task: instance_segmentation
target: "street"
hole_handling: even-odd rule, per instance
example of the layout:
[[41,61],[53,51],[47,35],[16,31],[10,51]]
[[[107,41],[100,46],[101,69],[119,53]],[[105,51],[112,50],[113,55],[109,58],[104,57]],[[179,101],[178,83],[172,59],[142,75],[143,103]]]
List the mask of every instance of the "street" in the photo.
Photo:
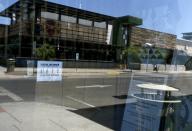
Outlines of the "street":
[[[89,78],[85,77],[81,78],[63,78],[63,82],[36,82],[36,78],[29,78],[7,79],[0,79],[0,87],[10,92],[6,95],[1,95],[1,103],[16,102],[33,102],[47,103],[56,105],[60,105],[74,109],[73,112],[107,127],[116,130],[114,129],[120,128],[120,124],[121,120],[117,120],[122,118],[123,114],[123,110],[124,104],[126,100],[126,97],[121,97],[127,95],[127,92],[130,78],[129,80],[130,75],[124,75],[120,76],[104,77],[106,76],[98,77],[99,76]],[[17,101],[10,96],[10,94],[14,94],[20,98],[22,98],[18,101]],[[115,116],[119,119],[114,119]]]
[[141,81],[154,83],[165,84],[180,89],[180,93],[183,95],[188,96],[192,94],[191,85],[191,74],[185,74],[147,73],[133,73],[129,72],[127,73],[123,73],[119,75],[113,76],[103,76],[71,78],[63,77],[62,82],[37,82],[35,77],[28,78],[6,79],[0,79],[0,102],[3,103],[31,102],[35,102],[51,104],[53,105],[62,106],[70,108],[69,111],[84,117],[101,125],[105,127],[109,128],[113,130],[120,130],[123,117],[126,100],[129,99],[129,102],[135,102],[135,99],[129,96],[127,97],[130,84],[131,81]]

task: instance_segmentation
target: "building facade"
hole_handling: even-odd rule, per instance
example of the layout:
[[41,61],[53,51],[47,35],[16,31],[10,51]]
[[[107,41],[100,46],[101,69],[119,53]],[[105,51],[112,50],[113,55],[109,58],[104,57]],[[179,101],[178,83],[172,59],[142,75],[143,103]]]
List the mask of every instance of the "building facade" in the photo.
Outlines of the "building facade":
[[65,60],[70,60],[75,61],[78,53],[79,60],[86,61],[96,61],[117,63],[122,62],[122,51],[131,45],[143,47],[145,43],[151,43],[157,48],[165,49],[173,52],[176,44],[176,37],[175,35],[138,27],[136,26],[142,25],[142,19],[136,17],[130,16],[115,17],[66,6],[41,0],[20,0],[15,3],[0,13],[1,16],[10,18],[10,25],[0,25],[0,34],[2,34],[0,38],[0,56],[6,59],[12,57],[17,59],[20,58],[32,59],[36,58],[35,50],[46,43],[54,47],[56,54],[56,59]]
[[192,32],[186,32],[188,33],[183,33],[182,32],[183,36],[182,38],[188,40],[192,40]]
[[186,67],[186,69],[190,68],[191,70],[191,65],[186,65],[188,63],[189,59],[191,63],[192,51],[192,41],[187,40],[183,39],[177,39],[176,44],[176,50],[174,52],[174,59],[173,59],[175,64],[178,65],[185,65]]
[[176,44],[176,48],[180,53],[178,54],[188,56],[192,56],[192,41],[181,39],[177,39]]
[[[35,49],[41,47],[45,43],[52,45],[55,49],[56,53],[56,58],[59,59],[75,60],[77,52],[79,55],[79,59],[82,60],[110,61],[118,62],[119,58],[119,54],[124,45],[120,43],[124,35],[122,30],[128,30],[133,26],[142,25],[142,20],[138,18],[129,16],[121,17],[119,18],[79,9],[67,6],[49,2],[41,0],[20,0],[9,7],[0,13],[2,17],[3,16],[10,18],[11,24],[2,28],[0,33],[5,34],[1,41],[1,54],[4,58],[13,57],[17,58],[20,57],[35,58]],[[127,34],[126,40],[128,36]]]

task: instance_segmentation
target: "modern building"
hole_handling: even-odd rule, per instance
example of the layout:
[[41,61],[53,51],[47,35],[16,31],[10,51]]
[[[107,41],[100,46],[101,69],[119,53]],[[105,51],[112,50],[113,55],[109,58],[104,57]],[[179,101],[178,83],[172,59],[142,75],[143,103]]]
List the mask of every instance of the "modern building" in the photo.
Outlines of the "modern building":
[[115,17],[97,13],[80,9],[75,8],[46,1],[40,0],[20,0],[15,3],[0,13],[0,15],[6,17],[10,18],[10,25],[6,26],[0,26],[0,33],[5,35],[1,35],[0,46],[1,47],[0,54],[5,58],[13,57],[18,58],[24,57],[27,58],[31,58],[35,57],[35,49],[42,46],[42,44],[47,43],[55,47],[57,60],[58,59],[76,60],[76,54],[78,54],[80,60],[99,61],[104,61],[119,62],[119,55],[124,47],[129,45],[130,31],[133,26],[142,25],[142,19],[130,16],[119,17]]
[[175,59],[174,63],[178,65],[185,65],[187,70],[192,68],[192,66],[188,64],[186,64],[190,62],[191,64],[192,50],[192,41],[183,39],[177,39],[176,45],[176,49],[174,53],[174,61]]
[[182,32],[183,36],[182,38],[188,40],[192,40],[192,32],[186,32],[188,33],[183,33]]
[[192,41],[187,40],[183,39],[177,39],[176,44],[176,48],[179,52],[180,55],[191,56],[192,56]]
[[105,65],[105,67],[112,67],[112,64],[122,62],[122,49],[131,45],[142,47],[146,43],[151,43],[157,48],[162,48],[172,52],[174,51],[176,43],[176,37],[175,35],[139,27],[136,26],[142,25],[142,19],[131,16],[116,17],[89,11],[41,0],[20,0],[15,3],[1,12],[0,15],[10,19],[10,25],[0,25],[0,48],[1,48],[0,53],[1,57],[6,59],[12,57],[16,58],[16,60],[31,59],[35,59],[35,49],[41,47],[45,43],[52,45],[55,49],[56,53],[56,59],[71,61],[75,61],[77,54],[80,61],[84,61],[88,62],[87,65],[91,62],[96,62],[92,64],[94,68],[95,63],[111,63],[110,66]]

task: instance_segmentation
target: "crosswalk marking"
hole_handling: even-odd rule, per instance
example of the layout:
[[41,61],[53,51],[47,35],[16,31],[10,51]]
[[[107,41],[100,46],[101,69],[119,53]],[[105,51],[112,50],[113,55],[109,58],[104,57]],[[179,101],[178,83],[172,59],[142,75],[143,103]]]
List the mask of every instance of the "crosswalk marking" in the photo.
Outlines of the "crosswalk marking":
[[15,101],[23,101],[23,99],[15,94],[9,91],[2,87],[0,87],[0,96],[8,96]]
[[74,98],[70,96],[66,96],[66,98],[70,99],[77,102],[85,105],[89,107],[95,108],[95,106],[81,100]]
[[88,86],[77,86],[75,87],[80,89],[81,88],[100,88],[111,87],[113,85],[90,85]]

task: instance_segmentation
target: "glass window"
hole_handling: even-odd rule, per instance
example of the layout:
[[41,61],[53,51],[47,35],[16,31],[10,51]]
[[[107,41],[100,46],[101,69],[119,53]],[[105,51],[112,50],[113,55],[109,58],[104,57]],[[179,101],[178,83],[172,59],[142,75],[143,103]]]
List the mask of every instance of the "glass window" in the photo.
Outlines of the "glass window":
[[108,25],[107,38],[107,44],[112,44],[112,37],[113,25]]
[[106,22],[94,22],[94,26],[97,27],[102,28],[106,28]]
[[61,15],[61,21],[69,22],[72,23],[76,23],[76,21],[77,21],[75,17],[63,15]]
[[7,17],[2,17],[0,16],[1,21],[0,24],[7,25],[9,25],[11,23],[11,19]]
[[49,12],[43,12],[45,11],[41,12],[41,17],[49,19],[58,20],[59,16],[58,14]]
[[79,19],[79,24],[88,26],[92,26],[92,21],[84,19]]

